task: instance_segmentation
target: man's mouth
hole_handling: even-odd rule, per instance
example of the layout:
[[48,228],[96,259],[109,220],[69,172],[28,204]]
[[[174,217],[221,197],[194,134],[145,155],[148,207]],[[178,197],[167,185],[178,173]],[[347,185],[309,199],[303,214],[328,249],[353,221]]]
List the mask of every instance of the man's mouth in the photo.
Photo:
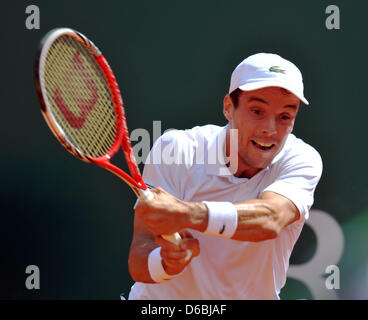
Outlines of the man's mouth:
[[272,149],[275,145],[276,144],[272,144],[259,141],[251,140],[252,144],[259,149],[262,150],[266,151]]

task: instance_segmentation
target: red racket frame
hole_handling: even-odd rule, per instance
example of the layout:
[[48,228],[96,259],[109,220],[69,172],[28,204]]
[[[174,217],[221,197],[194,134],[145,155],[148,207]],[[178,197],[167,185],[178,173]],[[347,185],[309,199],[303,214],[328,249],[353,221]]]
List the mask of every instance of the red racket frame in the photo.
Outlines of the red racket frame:
[[[114,74],[109,64],[98,48],[82,34],[71,29],[64,28],[51,30],[42,40],[35,62],[35,78],[36,90],[41,106],[41,110],[44,117],[50,128],[59,141],[68,151],[81,160],[95,164],[110,171],[123,180],[131,187],[137,196],[147,198],[146,193],[141,191],[147,190],[147,186],[144,182],[137,164],[131,144],[127,125],[122,97]],[[68,140],[63,131],[57,124],[51,111],[47,106],[46,99],[49,99],[43,93],[41,80],[40,67],[42,56],[46,54],[49,48],[46,43],[54,32],[59,32],[55,38],[65,35],[69,36],[80,42],[92,55],[106,78],[111,94],[116,116],[116,134],[114,143],[108,152],[104,155],[100,157],[92,157],[85,155]],[[118,150],[122,146],[124,154],[131,176],[110,162],[110,160]],[[44,51],[46,46],[46,53]]]
[[[131,144],[125,114],[122,96],[115,77],[110,66],[98,48],[82,34],[72,29],[66,28],[61,28],[52,30],[46,34],[41,42],[35,61],[34,74],[36,91],[41,107],[42,114],[51,130],[62,145],[71,153],[78,158],[84,161],[95,164],[108,170],[126,182],[132,189],[138,198],[149,200],[153,198],[153,194],[149,190],[144,182],[137,164]],[[116,132],[115,141],[109,151],[103,156],[95,158],[85,155],[81,152],[68,140],[63,131],[57,123],[51,111],[48,107],[46,102],[48,98],[43,92],[42,76],[40,69],[41,64],[54,40],[63,35],[67,35],[82,43],[85,48],[91,53],[107,80],[112,97],[116,115]],[[109,161],[118,150],[121,145],[132,177]],[[167,240],[178,245],[181,239],[180,234],[176,233],[171,235],[161,235]]]

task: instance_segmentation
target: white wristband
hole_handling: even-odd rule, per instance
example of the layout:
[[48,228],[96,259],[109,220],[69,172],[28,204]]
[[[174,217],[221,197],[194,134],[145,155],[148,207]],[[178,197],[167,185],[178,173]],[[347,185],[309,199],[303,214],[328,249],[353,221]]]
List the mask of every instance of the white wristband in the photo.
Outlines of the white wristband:
[[148,257],[148,268],[150,275],[152,279],[153,280],[158,283],[162,282],[167,281],[173,278],[178,275],[170,275],[166,273],[162,265],[162,259],[160,254],[161,248],[162,247],[158,247],[151,251]]
[[208,210],[208,224],[207,228],[203,234],[225,238],[231,238],[234,234],[237,228],[238,220],[238,216],[237,211],[235,205],[230,202],[212,202],[202,201],[207,206]]

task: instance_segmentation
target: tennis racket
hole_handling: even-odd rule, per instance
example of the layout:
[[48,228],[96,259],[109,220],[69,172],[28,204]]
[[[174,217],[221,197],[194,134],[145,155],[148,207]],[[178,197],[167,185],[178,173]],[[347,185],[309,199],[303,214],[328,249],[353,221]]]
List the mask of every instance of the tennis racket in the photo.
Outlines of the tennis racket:
[[[113,173],[129,185],[138,198],[150,200],[154,197],[143,180],[132,149],[125,114],[122,97],[115,77],[108,63],[97,47],[81,33],[68,28],[58,28],[47,33],[41,41],[35,61],[35,84],[42,114],[51,130],[60,143],[71,153],[80,160],[95,164]],[[110,162],[110,160],[119,149],[121,145],[131,176]],[[162,235],[166,240],[178,244],[181,239],[179,233],[171,235]]]

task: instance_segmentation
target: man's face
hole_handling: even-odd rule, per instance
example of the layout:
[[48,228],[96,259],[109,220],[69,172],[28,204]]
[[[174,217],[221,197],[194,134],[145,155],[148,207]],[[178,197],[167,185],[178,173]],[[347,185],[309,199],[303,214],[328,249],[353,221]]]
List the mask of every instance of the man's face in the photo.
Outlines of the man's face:
[[225,116],[230,122],[230,129],[238,129],[238,167],[237,176],[251,177],[263,168],[267,167],[284,143],[288,134],[292,131],[300,103],[299,99],[291,93],[278,87],[269,87],[256,90],[242,92],[239,97],[236,109],[229,95],[224,98],[224,112]]

